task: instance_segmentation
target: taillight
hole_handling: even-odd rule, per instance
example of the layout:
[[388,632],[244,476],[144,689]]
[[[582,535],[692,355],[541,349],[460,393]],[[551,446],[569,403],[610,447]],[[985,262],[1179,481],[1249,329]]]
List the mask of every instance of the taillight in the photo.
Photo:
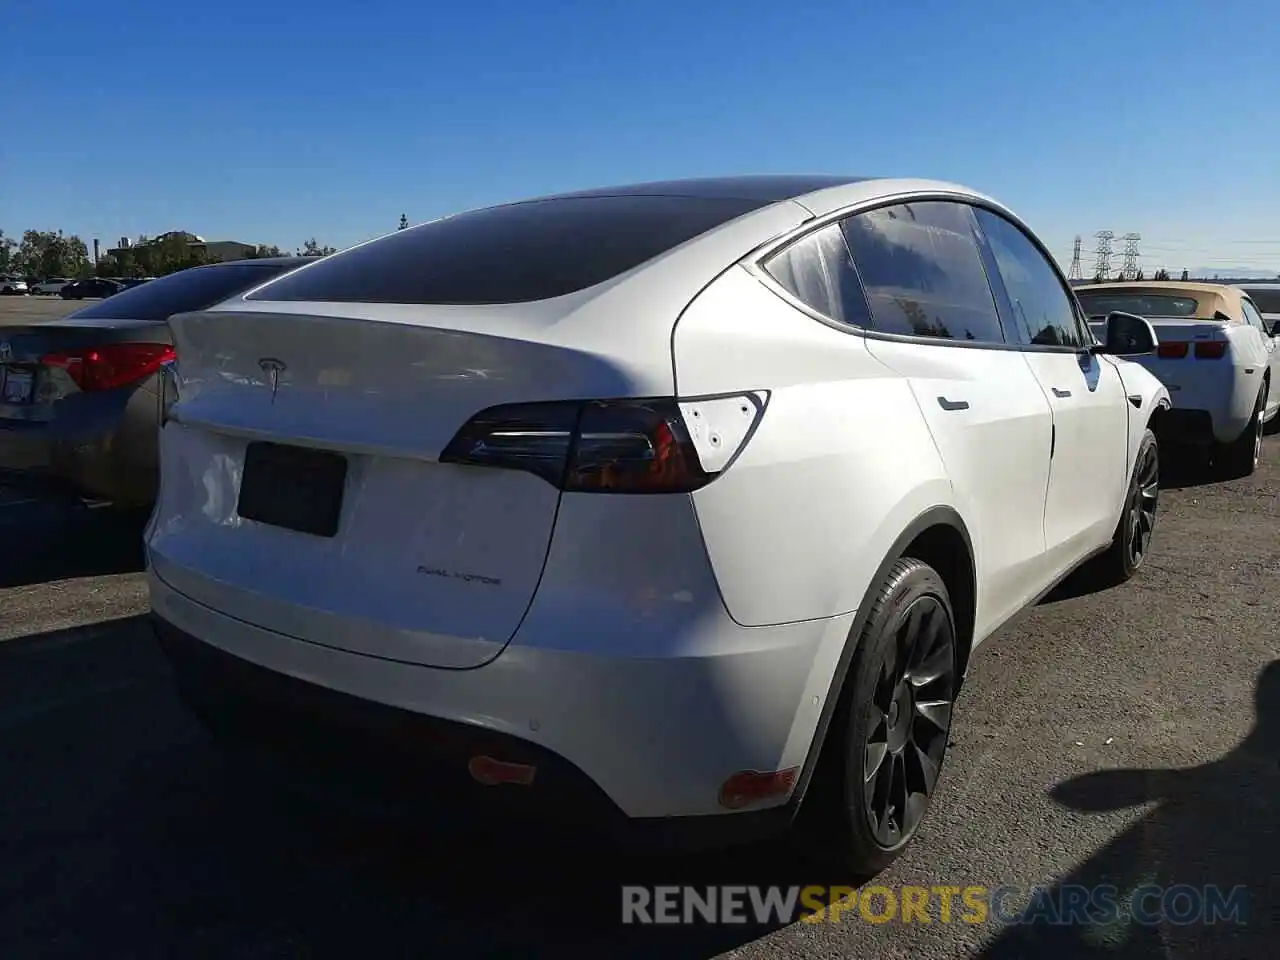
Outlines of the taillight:
[[103,391],[135,383],[158,371],[163,363],[174,358],[175,352],[172,345],[149,343],[123,343],[50,354],[41,359],[42,364],[63,369],[82,391]]
[[1205,341],[1196,343],[1194,352],[1197,359],[1220,359],[1224,357],[1226,353],[1227,343],[1224,341]]
[[1167,341],[1158,343],[1157,350],[1157,357],[1165,359],[1179,359],[1187,356],[1189,344],[1186,342]]
[[660,399],[533,403],[498,406],[480,412],[459,431],[441,455],[441,462],[526,471],[566,491],[608,493],[685,493],[706,485],[725,469],[749,437],[763,412],[766,396],[753,394],[686,401]]

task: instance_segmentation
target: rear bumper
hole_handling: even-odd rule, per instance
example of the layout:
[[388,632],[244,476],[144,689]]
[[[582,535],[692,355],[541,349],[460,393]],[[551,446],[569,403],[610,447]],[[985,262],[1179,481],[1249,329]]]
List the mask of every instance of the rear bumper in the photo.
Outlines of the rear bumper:
[[[748,842],[785,831],[793,814],[790,806],[725,816],[629,818],[583,771],[553,751],[532,742],[474,724],[442,719],[361,698],[268,669],[207,644],[153,613],[152,624],[185,703],[220,740],[262,760],[292,784],[316,791],[327,801],[378,812],[421,824],[472,822],[503,829],[535,822],[590,833],[619,845],[639,850],[678,849]],[[468,764],[479,755],[536,768],[531,784],[484,786],[471,777]]]
[[1177,414],[1166,419],[1171,440],[1190,443],[1229,443],[1237,439],[1246,428],[1250,420],[1261,384],[1262,372],[1254,367],[1220,361],[1179,360],[1154,362],[1147,368],[1168,387],[1172,407],[1169,414]]
[[33,479],[46,477],[81,494],[127,506],[149,507],[154,501],[158,486],[158,456],[156,434],[156,396],[148,383],[122,393],[108,403],[84,404],[49,420],[0,419],[0,470],[33,474]]
[[57,440],[46,423],[0,417],[0,470],[41,472],[51,469],[53,452]]
[[[719,790],[730,776],[744,770],[774,771],[805,763],[822,701],[807,694],[811,678],[829,684],[816,651],[832,636],[847,634],[851,617],[758,629],[709,624],[706,630],[740,630],[736,652],[639,658],[549,648],[517,639],[488,665],[470,669],[439,669],[344,651],[263,629],[213,610],[173,590],[151,569],[152,609],[184,695],[213,728],[224,727],[263,744],[268,730],[285,731],[273,747],[313,768],[316,743],[341,771],[356,757],[356,769],[383,768],[381,775],[340,775],[344,782],[380,783],[418,808],[425,784],[433,797],[424,810],[455,796],[464,812],[496,805],[505,812],[593,826],[616,839],[685,846],[754,838],[786,826],[792,815],[790,796],[748,811],[728,811],[719,804]],[[467,764],[484,750],[495,759],[538,766],[534,785],[483,787],[472,781]]]

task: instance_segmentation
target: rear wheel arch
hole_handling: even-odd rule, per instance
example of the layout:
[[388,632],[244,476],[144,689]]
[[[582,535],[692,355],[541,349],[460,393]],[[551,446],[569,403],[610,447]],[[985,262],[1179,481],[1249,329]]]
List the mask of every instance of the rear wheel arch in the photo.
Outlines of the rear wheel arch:
[[850,667],[874,600],[893,567],[901,559],[913,557],[938,571],[950,595],[956,620],[957,645],[960,652],[959,676],[967,669],[974,630],[976,607],[976,573],[971,536],[962,518],[951,506],[934,506],[915,518],[899,535],[875,572],[860,603],[838,662],[796,788],[794,799],[797,804],[802,803],[827,742],[832,723],[844,697]]

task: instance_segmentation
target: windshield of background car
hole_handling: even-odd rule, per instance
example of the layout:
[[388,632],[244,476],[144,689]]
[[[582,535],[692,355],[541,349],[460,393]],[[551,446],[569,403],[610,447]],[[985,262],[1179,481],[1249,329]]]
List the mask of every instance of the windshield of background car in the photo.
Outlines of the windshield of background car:
[[570,294],[607,281],[683,243],[768,203],[756,200],[659,196],[556,197],[471,211],[409,228],[337,254],[255,292],[249,299],[257,301],[309,301],[468,305],[532,302]]
[[236,294],[265,282],[296,265],[292,264],[264,264],[247,261],[223,266],[190,268],[131,287],[73,314],[75,319],[117,319],[164,320],[177,313],[206,309]]
[[1101,317],[1113,312],[1123,312],[1145,317],[1183,317],[1192,318],[1197,316],[1199,307],[1198,300],[1191,296],[1136,293],[1085,293],[1077,292],[1077,296],[1086,314],[1092,317]]

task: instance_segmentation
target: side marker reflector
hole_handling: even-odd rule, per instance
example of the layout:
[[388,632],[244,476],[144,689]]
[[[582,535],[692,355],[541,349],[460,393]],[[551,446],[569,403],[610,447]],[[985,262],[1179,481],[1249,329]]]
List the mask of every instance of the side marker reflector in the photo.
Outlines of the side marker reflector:
[[500,761],[488,756],[475,756],[469,761],[468,770],[473,779],[486,786],[494,786],[504,784],[512,784],[526,786],[533,784],[536,773],[536,766]]
[[762,800],[787,795],[794,786],[800,768],[790,768],[785,770],[768,772],[750,771],[742,771],[731,776],[721,788],[719,799],[720,805],[728,809],[740,809]]

